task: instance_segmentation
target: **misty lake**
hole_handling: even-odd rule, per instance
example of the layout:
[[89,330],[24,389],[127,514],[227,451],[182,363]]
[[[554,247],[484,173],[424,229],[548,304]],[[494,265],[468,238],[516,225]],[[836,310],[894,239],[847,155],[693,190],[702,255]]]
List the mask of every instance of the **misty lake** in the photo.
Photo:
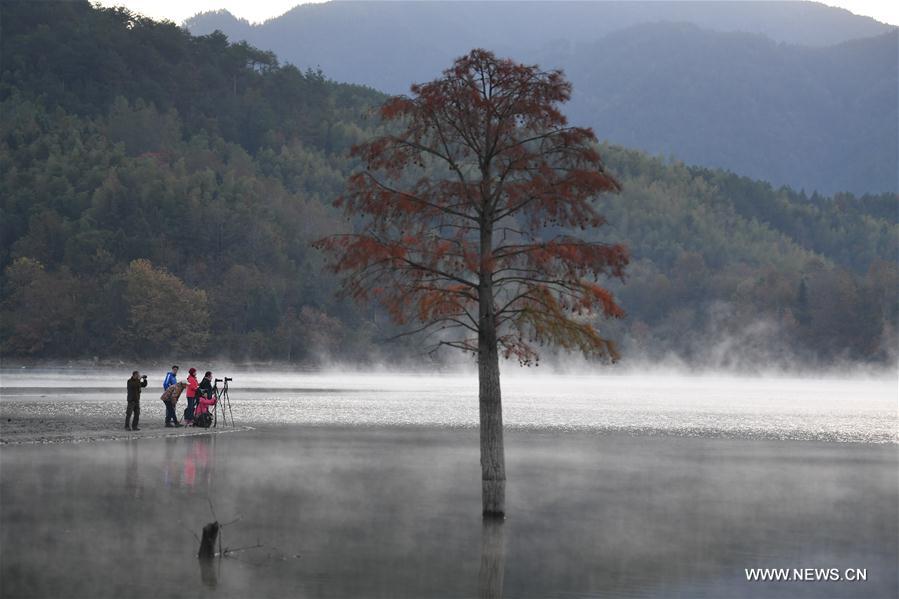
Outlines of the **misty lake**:
[[[877,442],[899,442],[896,377],[818,378],[703,376],[630,374],[601,376],[545,375],[510,367],[503,380],[504,425],[513,429],[573,431],[612,431],[638,434]],[[477,378],[467,374],[432,375],[381,373],[289,373],[273,371],[243,371],[231,369],[215,372],[215,377],[232,376],[232,411],[237,424],[301,424],[308,425],[477,427]],[[117,418],[124,409],[124,382],[130,371],[115,375],[97,369],[5,369],[0,370],[0,409],[6,438],[15,432],[17,422],[26,427],[37,418],[51,434],[55,421],[64,424],[76,421],[88,429],[108,430],[111,414]],[[142,401],[144,425],[161,424],[164,412],[158,399],[165,370],[142,368],[151,377]]]
[[[747,378],[716,376],[507,376],[503,385],[507,429],[508,517],[501,527],[481,527],[476,380],[468,375],[324,374],[232,370],[219,373],[235,376],[230,399],[239,430],[225,434],[190,434],[163,428],[157,390],[163,374],[153,371],[143,400],[142,433],[131,435],[118,430],[124,405],[124,375],[95,370],[4,370],[0,374],[0,593],[4,597],[283,597],[424,596],[594,597],[893,597],[899,589],[899,453],[895,378]],[[746,567],[866,569],[865,582],[746,582]],[[246,548],[201,570],[195,536],[211,517],[209,498],[221,523],[240,518],[223,529],[223,548]]]

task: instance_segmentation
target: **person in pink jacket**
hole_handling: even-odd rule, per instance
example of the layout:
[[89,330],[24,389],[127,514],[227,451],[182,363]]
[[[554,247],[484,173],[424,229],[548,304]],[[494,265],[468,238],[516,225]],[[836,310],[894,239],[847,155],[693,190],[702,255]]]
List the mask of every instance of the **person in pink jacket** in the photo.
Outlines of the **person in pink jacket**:
[[[212,422],[212,418],[209,414],[210,407],[216,404],[217,398],[214,391],[213,374],[211,371],[207,371],[199,385],[199,388],[196,394],[197,405],[194,415],[194,425],[206,427],[210,426]],[[208,416],[201,418],[204,415]]]
[[[209,413],[209,411],[216,403],[216,399],[214,396],[210,399],[203,395],[197,394],[197,404],[194,415],[194,425],[199,426],[208,427],[212,422],[212,417]],[[207,415],[205,419],[200,416]]]

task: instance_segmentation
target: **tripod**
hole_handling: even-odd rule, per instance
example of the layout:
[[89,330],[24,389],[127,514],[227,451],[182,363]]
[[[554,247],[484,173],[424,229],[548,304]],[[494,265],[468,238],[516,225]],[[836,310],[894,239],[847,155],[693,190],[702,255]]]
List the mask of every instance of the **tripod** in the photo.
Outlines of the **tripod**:
[[219,391],[218,384],[222,379],[216,379],[213,389],[213,393],[216,398],[216,402],[214,406],[213,415],[214,419],[212,427],[216,428],[220,413],[224,427],[228,425],[229,418],[231,426],[234,426],[233,416],[230,399],[229,390],[229,382],[233,379],[230,377],[225,377],[223,381],[224,383],[223,388]]

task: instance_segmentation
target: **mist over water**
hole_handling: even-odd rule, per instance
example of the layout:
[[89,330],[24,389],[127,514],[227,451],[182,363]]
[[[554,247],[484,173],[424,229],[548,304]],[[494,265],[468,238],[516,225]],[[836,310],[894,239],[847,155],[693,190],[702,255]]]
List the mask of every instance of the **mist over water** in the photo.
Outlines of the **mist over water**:
[[[842,443],[757,441],[517,430],[507,433],[508,513],[498,545],[482,543],[477,432],[472,430],[338,427],[265,427],[255,432],[69,445],[4,447],[0,457],[4,482],[0,488],[0,585],[3,597],[396,597],[465,597],[478,595],[484,562],[504,573],[499,591],[507,597],[615,596],[628,597],[895,597],[897,545],[896,446]],[[747,583],[744,567],[867,568],[867,583]],[[195,535],[212,517],[206,498],[212,499],[220,523],[242,518],[223,529],[224,548],[265,545],[216,562],[210,572],[199,568]]]
[[[476,379],[471,373],[315,372],[215,367],[216,377],[231,376],[231,409],[239,427],[230,434],[191,434],[162,427],[161,382],[165,369],[140,368],[151,376],[142,400],[141,434],[120,431],[128,369],[1,369],[0,378],[0,594],[4,597],[469,597],[738,597],[896,597],[899,550],[899,463],[895,376],[750,377],[633,371],[610,375],[558,374],[506,369],[503,380],[507,470],[507,521],[497,528],[481,527]],[[745,568],[865,568],[866,583],[747,583]],[[196,557],[201,526],[214,519],[229,523],[223,530],[223,548],[250,548],[202,568]]]
[[[549,430],[617,431],[639,434],[879,442],[897,443],[899,436],[895,377],[742,377],[727,375],[690,376],[678,373],[627,372],[615,375],[538,374],[532,370],[508,369],[502,380],[505,425],[512,429]],[[331,372],[313,373],[235,369],[216,371],[216,376],[231,376],[231,409],[238,424],[312,424],[316,425],[476,427],[478,422],[477,377],[468,373],[443,374]],[[9,438],[19,423],[77,418],[99,423],[123,410],[125,374],[113,375],[107,370],[4,370],[0,379],[0,430]],[[159,396],[163,374],[150,370],[150,383],[143,396],[144,424],[161,422],[163,411]]]

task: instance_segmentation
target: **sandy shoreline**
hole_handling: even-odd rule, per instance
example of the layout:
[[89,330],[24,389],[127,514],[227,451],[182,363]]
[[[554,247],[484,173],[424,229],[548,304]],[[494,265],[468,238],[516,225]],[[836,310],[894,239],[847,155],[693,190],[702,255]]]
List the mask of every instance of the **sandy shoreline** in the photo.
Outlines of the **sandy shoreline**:
[[140,431],[126,431],[123,424],[110,418],[101,420],[76,416],[65,418],[48,416],[16,417],[4,415],[0,425],[0,446],[9,445],[75,443],[86,443],[102,441],[116,441],[132,439],[178,437],[250,431],[255,428],[247,425],[221,427],[206,429],[192,427],[168,428],[157,422],[140,423]]

